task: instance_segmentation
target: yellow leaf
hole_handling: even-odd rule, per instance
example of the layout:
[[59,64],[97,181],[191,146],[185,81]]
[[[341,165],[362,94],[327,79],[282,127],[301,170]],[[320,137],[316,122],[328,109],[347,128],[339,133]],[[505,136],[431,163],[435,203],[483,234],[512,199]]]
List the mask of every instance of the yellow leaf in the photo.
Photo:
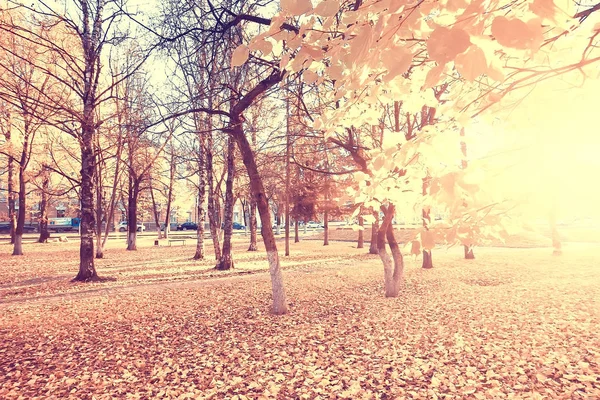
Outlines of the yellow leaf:
[[235,49],[232,55],[231,63],[232,67],[235,67],[243,65],[247,60],[249,56],[249,49],[246,45],[242,44]]
[[283,13],[294,15],[299,15],[304,14],[309,12],[313,9],[312,4],[310,0],[281,0],[280,5]]
[[260,51],[264,55],[271,53],[271,52],[273,48],[273,44],[269,41],[263,38],[260,38],[260,39],[252,41],[249,46],[249,49],[255,51]]
[[463,30],[464,29],[456,28],[437,27],[430,36],[427,42],[427,50],[430,58],[440,64],[445,64],[455,59],[457,55],[467,50],[470,44],[470,35]]
[[435,67],[428,71],[423,88],[424,89],[428,89],[433,87],[437,85],[440,79],[440,77],[444,69],[444,65],[439,65]]
[[455,65],[457,70],[465,80],[469,81],[473,81],[481,75],[485,74],[487,71],[487,64],[485,55],[482,49],[472,44],[469,49],[464,53],[457,56],[455,60]]
[[555,20],[556,7],[553,0],[535,0],[529,4],[529,7],[532,12],[541,18],[544,18],[550,20]]
[[509,19],[503,16],[497,16],[492,23],[491,30],[492,34],[499,44],[506,47],[518,49],[526,49],[535,48],[534,43],[539,41],[537,32],[532,31],[533,25],[531,27],[526,23],[519,19]]
[[314,10],[314,14],[319,15],[323,17],[330,17],[336,15],[339,10],[339,2],[336,0],[324,0],[316,6]]
[[314,72],[310,70],[305,70],[303,73],[303,81],[310,84],[316,82],[318,78],[318,75]]
[[413,54],[409,49],[403,46],[400,46],[384,52],[381,59],[384,66],[388,72],[384,78],[384,82],[389,82],[397,76],[406,73],[411,65],[413,60]]
[[435,246],[435,242],[433,233],[430,231],[423,231],[421,234],[421,242],[424,249],[428,250],[432,250]]
[[411,254],[417,256],[421,254],[421,244],[418,240],[414,240],[413,242],[412,240]]

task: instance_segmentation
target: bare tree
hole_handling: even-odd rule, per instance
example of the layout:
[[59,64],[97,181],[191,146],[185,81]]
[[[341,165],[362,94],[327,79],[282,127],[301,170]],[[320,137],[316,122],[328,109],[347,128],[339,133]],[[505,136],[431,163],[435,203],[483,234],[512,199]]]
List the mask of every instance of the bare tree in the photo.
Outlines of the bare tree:
[[[45,97],[54,94],[59,101],[59,96],[49,75],[45,74],[43,70],[30,61],[42,58],[38,53],[43,49],[39,45],[23,39],[15,35],[10,35],[8,39],[0,44],[0,57],[2,66],[0,70],[0,97],[12,111],[10,121],[11,126],[7,127],[6,136],[10,137],[11,151],[4,153],[18,169],[18,210],[16,214],[13,255],[23,255],[22,240],[25,222],[26,210],[27,184],[30,178],[27,173],[27,169],[32,156],[36,136],[45,126],[45,122],[54,112],[45,105]],[[47,37],[47,32],[43,27],[34,31],[38,36]],[[9,181],[13,180],[10,175]]]
[[233,182],[235,174],[235,143],[233,139],[229,137],[228,141],[227,152],[227,169],[226,192],[224,215],[224,232],[223,245],[220,259],[216,266],[216,269],[221,270],[227,270],[234,267],[234,263],[232,258],[231,243],[233,224],[232,218],[233,214],[233,203],[234,199],[233,194]]
[[[10,243],[14,245],[15,239],[16,217],[16,203],[17,195],[15,179],[15,162],[12,151],[5,153],[7,165],[7,186],[8,198],[7,200],[10,231]],[[1,121],[0,125],[1,133],[4,137],[6,143],[11,143],[12,135],[12,121],[10,109],[5,102],[0,102]]]
[[58,102],[49,94],[45,99],[45,104],[52,107],[60,116],[47,121],[73,137],[79,145],[81,166],[79,195],[81,208],[79,272],[74,279],[78,281],[90,281],[99,279],[94,264],[94,235],[96,222],[94,204],[94,191],[97,155],[95,149],[95,137],[103,121],[98,108],[111,97],[112,88],[141,65],[146,57],[141,57],[140,62],[111,81],[103,79],[103,54],[105,47],[117,46],[127,39],[127,34],[120,31],[118,22],[124,14],[124,0],[70,0],[62,7],[46,2],[38,2],[31,7],[12,0],[8,0],[17,11],[34,16],[39,25],[51,27],[56,36],[52,37],[37,35],[35,31],[15,21],[0,24],[0,30],[20,37],[43,48],[55,58],[53,64],[48,64],[38,59],[29,61],[35,63],[36,67],[58,82],[64,91],[69,91],[69,101]]

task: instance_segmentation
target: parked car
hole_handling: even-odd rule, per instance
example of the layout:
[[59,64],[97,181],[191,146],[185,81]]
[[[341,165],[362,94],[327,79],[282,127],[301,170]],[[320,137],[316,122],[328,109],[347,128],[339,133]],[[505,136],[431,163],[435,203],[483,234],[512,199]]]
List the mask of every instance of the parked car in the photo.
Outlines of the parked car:
[[[127,221],[123,221],[119,223],[118,227],[118,231],[121,232],[126,232],[128,229],[128,225]],[[142,224],[138,224],[137,227],[137,232],[141,232],[145,231],[145,226]]]
[[198,229],[198,227],[196,223],[192,222],[186,222],[177,226],[177,231],[196,230]]
[[246,228],[245,226],[237,222],[234,222],[233,225],[233,229],[238,230],[245,230]]
[[320,228],[324,227],[323,225],[318,222],[312,221],[310,221],[306,223],[306,227],[309,228],[313,229],[316,228]]

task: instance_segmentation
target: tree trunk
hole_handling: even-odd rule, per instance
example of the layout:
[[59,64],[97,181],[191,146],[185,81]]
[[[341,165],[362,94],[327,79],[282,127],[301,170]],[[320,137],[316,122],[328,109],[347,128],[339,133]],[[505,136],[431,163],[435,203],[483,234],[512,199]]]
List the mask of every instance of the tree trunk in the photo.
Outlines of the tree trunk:
[[173,190],[176,171],[176,166],[174,152],[172,148],[170,163],[169,176],[169,185],[167,194],[167,198],[165,222],[165,227],[163,236],[166,240],[168,238],[170,233],[171,211],[171,206],[173,198]]
[[290,256],[290,225],[289,221],[290,217],[290,150],[291,145],[290,138],[290,121],[289,102],[289,98],[286,98],[286,150],[285,157],[286,155],[285,166],[285,234],[285,256]]
[[205,181],[203,168],[203,163],[204,161],[202,156],[202,160],[199,160],[199,165],[202,165],[201,169],[199,170],[199,174],[198,201],[197,212],[198,216],[197,227],[197,238],[196,251],[193,259],[198,260],[203,260],[205,256],[204,251],[204,243],[205,221],[206,218],[205,213],[204,205],[205,199]]
[[41,199],[40,206],[39,229],[40,235],[38,241],[40,243],[47,243],[47,241],[50,236],[48,229],[48,218],[47,209],[48,201],[49,181],[50,183],[49,175],[49,171],[44,167],[42,174],[42,182]]
[[136,178],[130,178],[130,181],[128,197],[128,205],[127,228],[128,233],[127,236],[127,250],[132,251],[137,250],[136,242],[137,238],[137,203],[139,192],[139,180]]
[[372,223],[371,239],[370,243],[369,254],[379,254],[377,245],[377,241],[379,226],[379,213],[377,212],[373,212],[373,215],[376,221]]
[[[381,208],[384,213],[384,218],[381,225],[378,230],[377,241],[378,252],[384,266],[384,275],[385,297],[397,297],[399,293],[402,280],[404,267],[402,254],[393,233],[393,227],[391,223],[394,215],[395,209],[391,203],[388,207],[382,206]],[[386,250],[386,237],[393,257],[391,259]]]
[[157,238],[158,240],[162,239],[162,233],[160,223],[160,219],[159,212],[157,206],[156,200],[154,194],[154,190],[152,182],[152,178],[150,176],[149,183],[149,189],[151,197],[153,215],[157,231]]
[[[423,249],[423,259],[422,268],[429,269],[433,268],[432,255],[432,250]],[[425,230],[429,230],[429,224],[431,221],[430,209],[424,207],[422,210],[422,214],[423,226]],[[423,190],[422,194],[425,196],[429,187],[430,178],[429,175],[423,179],[423,184],[422,186]]]
[[215,205],[214,175],[213,172],[213,154],[212,149],[213,145],[212,134],[212,126],[211,119],[207,118],[207,136],[205,153],[206,155],[206,168],[208,188],[208,202],[207,206],[208,212],[210,231],[216,260],[221,260],[221,254],[220,241],[219,237],[220,233],[219,219],[217,214],[218,212]]
[[206,198],[206,181],[205,148],[205,134],[201,129],[200,121],[196,118],[199,144],[197,156],[197,160],[199,180],[198,186],[197,225],[197,238],[196,251],[193,259],[198,260],[203,260],[205,256],[204,251],[204,238],[205,220],[206,218],[204,205]]
[[284,314],[288,312],[284,283],[274,234],[272,228],[272,222],[267,198],[261,177],[258,170],[252,149],[242,129],[242,122],[240,116],[233,114],[231,120],[231,132],[237,142],[249,177],[251,190],[252,195],[255,199],[262,223],[261,231],[269,263],[269,271],[271,280],[273,299],[272,310],[274,314],[279,315]]
[[[465,170],[468,166],[467,155],[467,148],[466,141],[462,140],[460,144],[462,153],[464,158],[461,161],[461,168]],[[474,253],[473,251],[473,247],[468,245],[464,244],[464,259],[475,259]],[[465,137],[465,131],[462,127],[460,135],[463,139]],[[465,208],[469,205],[465,202],[462,203]]]
[[429,250],[423,249],[423,259],[422,268],[426,269],[430,269],[433,268],[432,255],[432,254],[431,250]]
[[[15,244],[16,228],[17,223],[16,210],[17,192],[15,186],[15,162],[12,156],[8,156],[8,209],[10,229],[10,243]],[[9,143],[10,139],[10,130],[6,135],[6,139]]]
[[164,219],[165,221],[165,226],[163,234],[163,238],[167,239],[169,238],[171,221],[171,202],[170,198],[172,195],[171,191],[169,191],[167,198],[166,210],[165,211],[166,214]]
[[83,90],[80,96],[83,108],[81,123],[81,133],[79,139],[81,154],[81,170],[80,193],[81,212],[80,231],[80,258],[79,271],[74,280],[79,281],[89,281],[98,279],[94,264],[94,233],[95,229],[94,202],[94,177],[96,169],[96,154],[94,150],[94,137],[96,133],[96,111],[97,101],[96,92],[100,70],[100,53],[102,46],[98,45],[102,38],[101,30],[102,24],[103,2],[98,2],[96,11],[93,21],[93,27],[90,26],[90,12],[86,2],[82,2],[82,16],[83,28],[80,35],[84,60],[84,70],[82,74],[82,82]]
[[329,245],[329,228],[328,221],[329,217],[327,209],[324,213],[324,241],[323,245],[325,246]]
[[81,174],[81,187],[80,192],[81,200],[80,243],[80,260],[79,271],[74,280],[83,282],[96,280],[98,278],[94,263],[94,241],[93,239],[95,223],[94,210],[93,187],[95,168],[95,155],[93,149],[92,141],[94,129],[91,123],[83,123],[83,141],[81,147],[81,161],[82,165]]
[[294,225],[294,242],[297,243],[300,241],[299,238],[299,221],[297,220],[295,220]]
[[467,245],[464,245],[464,258],[467,259],[475,259],[474,253],[473,252],[473,248]]
[[[15,241],[13,251],[13,255],[23,255],[22,242],[22,236],[24,231],[24,227],[26,215],[26,198],[27,194],[26,190],[25,173],[25,155],[21,158],[21,162],[19,165],[19,189],[18,200],[19,208],[17,212],[17,221],[15,233]],[[24,150],[27,146],[25,143]]]
[[219,270],[228,270],[234,267],[234,264],[231,253],[231,243],[232,233],[234,196],[233,195],[233,182],[235,175],[235,142],[233,138],[229,136],[228,140],[227,157],[227,173],[225,199],[224,210],[224,236],[221,257],[215,268]]
[[117,188],[120,176],[121,156],[124,142],[122,128],[123,130],[122,113],[119,112],[120,101],[116,101],[116,107],[118,123],[118,133],[119,135],[117,145],[117,149],[115,157],[115,168],[111,190],[110,195],[110,199],[106,217],[106,224],[104,228],[102,241],[96,250],[96,258],[103,258],[104,251],[108,238],[111,226],[111,224],[114,225],[114,214],[117,192]]
[[360,249],[364,248],[364,222],[363,218],[360,214],[358,217],[359,228],[360,226],[358,233],[358,239],[357,248]]
[[[100,167],[101,162],[99,160],[96,164],[95,183],[96,202],[95,206],[96,218],[97,223],[95,227],[96,245],[96,253],[95,257],[99,259],[103,258],[102,233],[102,216],[103,212],[102,208],[103,198],[101,179],[102,170]],[[100,145],[98,142],[96,145],[96,149],[100,149]]]
[[250,243],[248,251],[257,251],[257,222],[256,209],[257,205],[253,195],[251,195],[250,204],[250,222],[249,226],[250,230]]

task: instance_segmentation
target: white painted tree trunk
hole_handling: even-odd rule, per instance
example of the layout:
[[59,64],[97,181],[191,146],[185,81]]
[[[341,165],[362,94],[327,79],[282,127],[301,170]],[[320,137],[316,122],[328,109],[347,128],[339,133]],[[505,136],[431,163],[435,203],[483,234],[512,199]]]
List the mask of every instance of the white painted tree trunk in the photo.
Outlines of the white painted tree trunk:
[[13,251],[12,255],[23,255],[22,240],[22,234],[15,234],[13,249]]
[[[379,255],[384,267],[384,288],[386,297],[398,297],[403,279],[403,273],[404,267],[403,258],[397,242],[394,236],[393,229],[391,222],[393,218],[395,209],[391,204],[387,207],[383,206],[381,207],[384,214],[384,219],[378,231],[377,238],[377,246]],[[392,256],[389,255],[386,250],[386,237],[388,242]]]

